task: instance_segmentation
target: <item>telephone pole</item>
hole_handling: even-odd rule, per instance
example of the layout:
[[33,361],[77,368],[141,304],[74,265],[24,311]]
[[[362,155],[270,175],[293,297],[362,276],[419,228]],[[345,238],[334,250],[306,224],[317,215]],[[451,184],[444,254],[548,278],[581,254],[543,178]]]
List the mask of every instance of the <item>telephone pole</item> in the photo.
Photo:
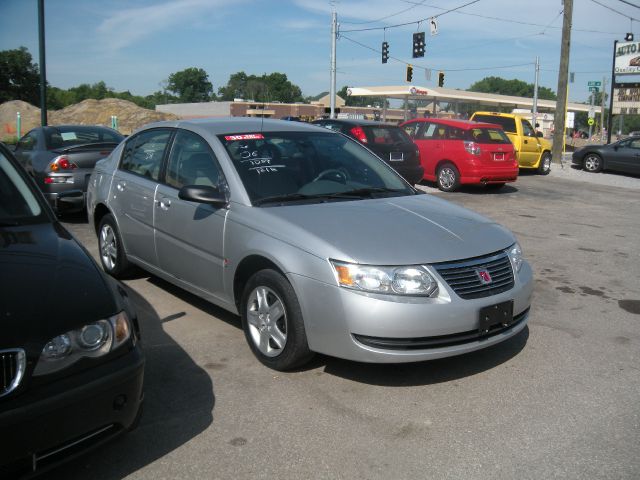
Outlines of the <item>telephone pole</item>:
[[336,102],[336,45],[338,30],[337,17],[337,13],[334,9],[332,13],[331,46],[331,65],[330,69],[331,71],[330,94],[330,118],[332,119],[336,118],[335,112]]
[[564,0],[562,37],[561,44],[561,53],[557,92],[557,99],[554,120],[554,130],[552,154],[552,159],[554,163],[562,164],[562,155],[565,139],[565,128],[567,96],[568,73],[572,17],[573,0]]

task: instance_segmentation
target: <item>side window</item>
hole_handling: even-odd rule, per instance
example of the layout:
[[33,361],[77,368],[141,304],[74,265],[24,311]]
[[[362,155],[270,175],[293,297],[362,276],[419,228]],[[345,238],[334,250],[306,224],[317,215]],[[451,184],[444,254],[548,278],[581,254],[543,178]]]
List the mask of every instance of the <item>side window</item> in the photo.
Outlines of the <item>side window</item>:
[[423,128],[420,137],[422,139],[433,139],[437,138],[438,130],[438,128],[441,126],[434,123],[426,123]]
[[632,141],[631,140],[630,147],[636,149],[640,149],[640,139],[636,139]]
[[528,121],[524,119],[520,121],[522,122],[523,134],[526,136],[535,136],[534,130],[533,129],[531,125]]
[[18,143],[16,149],[26,151],[30,151],[34,150],[37,145],[37,133],[32,131],[23,137]]
[[453,127],[449,127],[448,130],[448,136],[447,138],[451,140],[463,140],[465,136],[465,134],[464,130],[457,128]]
[[161,130],[151,130],[143,132],[129,140],[125,146],[121,161],[120,168],[135,174],[147,177],[154,180],[158,180],[164,152],[171,134],[170,130],[163,129]]
[[416,134],[420,123],[416,122],[405,125],[405,126],[402,127],[404,130],[412,139],[416,137]]
[[221,174],[214,155],[206,141],[196,134],[185,130],[179,130],[175,137],[169,157],[165,180],[167,184],[178,189],[186,185],[218,186],[221,179]]

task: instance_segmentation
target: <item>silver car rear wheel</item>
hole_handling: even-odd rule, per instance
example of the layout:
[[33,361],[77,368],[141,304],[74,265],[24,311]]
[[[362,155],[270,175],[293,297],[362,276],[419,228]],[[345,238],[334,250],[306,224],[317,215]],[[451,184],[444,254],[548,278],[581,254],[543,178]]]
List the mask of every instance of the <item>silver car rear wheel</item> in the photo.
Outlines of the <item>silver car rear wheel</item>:
[[116,278],[124,278],[125,274],[130,270],[131,266],[125,255],[122,242],[115,220],[111,214],[107,214],[102,219],[98,228],[98,244],[101,263],[105,272]]
[[271,269],[257,271],[245,284],[241,306],[242,324],[246,339],[254,355],[265,365],[276,370],[289,370],[307,362],[313,355],[308,346],[301,308],[294,290],[288,280],[280,273]]

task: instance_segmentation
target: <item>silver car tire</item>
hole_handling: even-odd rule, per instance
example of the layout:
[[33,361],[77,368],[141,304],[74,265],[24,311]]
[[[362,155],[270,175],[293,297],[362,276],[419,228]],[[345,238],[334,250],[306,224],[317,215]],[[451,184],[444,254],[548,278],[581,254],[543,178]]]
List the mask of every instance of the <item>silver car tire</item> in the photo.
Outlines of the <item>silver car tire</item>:
[[600,172],[602,169],[602,160],[600,156],[594,153],[590,153],[585,156],[583,162],[583,166],[586,171],[594,173]]
[[126,274],[130,269],[130,265],[125,255],[123,245],[115,220],[111,214],[107,214],[101,219],[98,229],[98,243],[100,260],[104,271],[115,278],[124,278]]
[[291,285],[284,276],[274,270],[266,269],[257,272],[250,278],[245,287],[242,300],[242,324],[246,339],[253,353],[261,363],[273,369],[282,371],[292,369],[306,363],[313,355],[308,346],[299,302]]
[[452,192],[458,189],[460,185],[460,174],[457,168],[451,163],[446,163],[438,168],[437,173],[436,182],[438,187],[441,191],[448,192]]
[[550,173],[551,169],[552,156],[549,152],[545,152],[540,160],[540,163],[538,169],[538,174],[543,175],[547,175]]

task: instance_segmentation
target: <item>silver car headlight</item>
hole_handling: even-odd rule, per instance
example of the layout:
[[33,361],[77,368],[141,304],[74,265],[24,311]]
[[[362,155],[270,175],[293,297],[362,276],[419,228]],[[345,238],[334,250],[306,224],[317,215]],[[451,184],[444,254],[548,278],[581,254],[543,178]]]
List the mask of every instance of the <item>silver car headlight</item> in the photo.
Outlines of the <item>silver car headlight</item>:
[[41,353],[33,374],[34,376],[50,374],[65,368],[86,357],[98,357],[103,356],[114,350],[126,342],[131,336],[131,326],[127,315],[124,311],[109,318],[90,323],[82,327],[57,336],[46,343]]
[[362,265],[330,260],[338,286],[367,292],[397,295],[432,296],[436,294],[438,287],[437,282],[423,266],[396,266],[392,267],[382,266]]
[[519,272],[522,266],[524,259],[522,250],[519,244],[516,242],[506,251],[510,259],[515,272]]

